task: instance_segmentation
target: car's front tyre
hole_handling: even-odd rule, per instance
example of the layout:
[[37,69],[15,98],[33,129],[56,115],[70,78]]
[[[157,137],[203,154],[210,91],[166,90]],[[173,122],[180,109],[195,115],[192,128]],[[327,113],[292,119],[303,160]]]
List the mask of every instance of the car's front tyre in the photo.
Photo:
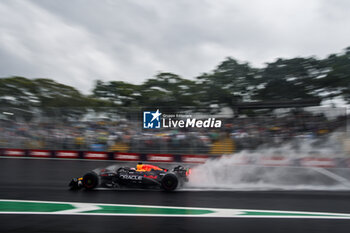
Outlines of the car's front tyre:
[[99,179],[97,174],[93,172],[90,172],[86,174],[83,177],[82,184],[83,182],[83,187],[88,190],[92,190],[92,189],[96,188],[99,182]]

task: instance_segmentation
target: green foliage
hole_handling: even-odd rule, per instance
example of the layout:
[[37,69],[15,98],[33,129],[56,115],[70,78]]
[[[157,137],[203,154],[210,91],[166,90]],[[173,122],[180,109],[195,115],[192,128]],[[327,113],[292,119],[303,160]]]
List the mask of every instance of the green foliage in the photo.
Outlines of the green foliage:
[[35,87],[33,81],[22,77],[12,77],[8,78],[4,78],[0,79],[0,106],[11,106],[15,107],[28,108],[28,106],[35,105],[39,103],[38,97],[33,94],[36,88]]
[[141,97],[140,90],[140,85],[135,85],[120,81],[105,82],[98,80],[93,91],[93,96],[99,99],[106,100],[110,101],[117,106],[124,107],[137,107]]
[[254,97],[259,100],[296,100],[316,98],[318,93],[317,94],[318,87],[316,83],[317,78],[321,76],[324,71],[319,61],[314,58],[295,58],[291,59],[278,59],[276,62],[270,63],[261,72],[261,80],[260,85],[264,88],[260,88]]
[[197,78],[199,82],[198,86],[200,91],[200,98],[201,102],[207,105],[211,105],[215,104],[220,106],[230,106],[236,102],[241,102],[245,100],[249,100],[253,94],[257,83],[257,70],[250,67],[249,63],[240,63],[234,59],[229,57],[218,66],[213,72],[209,74],[205,73]]
[[[19,115],[35,115],[35,109],[40,108],[41,112],[50,117],[60,115],[64,118],[77,118],[86,112],[87,108],[94,108],[104,106],[111,106],[109,102],[81,94],[79,91],[72,87],[58,83],[49,79],[29,79],[22,77],[0,78],[0,107],[5,108],[11,108],[11,111],[28,110],[23,112]],[[59,108],[59,115],[56,110]]]
[[345,99],[350,103],[350,47],[345,49],[344,53],[340,54],[334,54],[329,56],[329,57],[322,61],[323,66],[328,71],[326,75],[317,80],[318,88],[323,91],[324,98],[337,96],[341,96]]
[[118,81],[105,82],[97,80],[92,95],[84,95],[74,88],[54,81],[50,79],[29,79],[21,77],[0,78],[0,107],[11,107],[23,109],[39,108],[46,109],[58,107],[67,109],[65,114],[75,117],[85,112],[87,108],[98,109],[102,107],[110,107],[122,110],[143,107],[164,107],[174,112],[183,110],[185,106],[196,110],[213,106],[222,107],[226,106],[231,107],[237,103],[248,101],[304,100],[316,98],[326,99],[341,96],[350,103],[350,47],[339,54],[333,54],[324,59],[318,59],[313,57],[307,58],[278,59],[274,62],[269,63],[263,68],[253,68],[250,64],[241,62],[229,57],[219,64],[212,72],[204,73],[193,80],[183,78],[176,74],[165,72],[160,73],[139,85]]
[[184,79],[179,76],[175,74],[169,73],[158,73],[154,79],[150,79],[143,83],[141,87],[141,96],[143,97],[140,102],[140,106],[162,106],[166,107],[170,110],[181,111],[183,106],[195,106],[199,104],[196,103],[197,97],[196,90],[196,86],[195,82],[190,80]]

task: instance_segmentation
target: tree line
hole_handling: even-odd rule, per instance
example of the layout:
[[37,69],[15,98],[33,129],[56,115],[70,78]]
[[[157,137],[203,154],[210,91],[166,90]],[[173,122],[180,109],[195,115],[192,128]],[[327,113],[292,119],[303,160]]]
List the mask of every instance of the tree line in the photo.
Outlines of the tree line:
[[350,46],[339,53],[330,55],[322,60],[315,57],[299,57],[288,59],[280,58],[260,68],[254,67],[246,62],[241,62],[229,56],[213,70],[192,79],[184,78],[176,74],[168,72],[162,72],[138,85],[121,81],[106,81],[96,80],[92,93],[85,95],[73,87],[62,84],[50,79],[30,79],[23,77],[6,77],[0,79],[0,107],[13,107],[25,109],[35,107],[46,108],[55,107],[76,108],[89,108],[110,107],[122,109],[158,106],[163,106],[175,111],[181,110],[184,106],[201,109],[212,106],[221,107],[230,107],[237,103],[259,101],[304,100],[316,98],[323,100],[340,97],[350,103]]

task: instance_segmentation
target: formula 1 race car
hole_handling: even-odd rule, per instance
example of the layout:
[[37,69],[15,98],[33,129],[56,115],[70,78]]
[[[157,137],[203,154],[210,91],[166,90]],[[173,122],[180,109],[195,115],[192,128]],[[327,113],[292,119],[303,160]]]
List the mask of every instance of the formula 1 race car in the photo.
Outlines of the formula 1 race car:
[[89,172],[82,177],[75,178],[69,183],[70,189],[75,190],[83,188],[91,190],[97,187],[116,188],[126,187],[133,188],[160,188],[166,191],[172,191],[181,186],[186,182],[188,182],[188,177],[191,172],[191,170],[179,165],[170,170],[153,165],[138,163],[136,167],[105,168],[99,171],[93,171]]

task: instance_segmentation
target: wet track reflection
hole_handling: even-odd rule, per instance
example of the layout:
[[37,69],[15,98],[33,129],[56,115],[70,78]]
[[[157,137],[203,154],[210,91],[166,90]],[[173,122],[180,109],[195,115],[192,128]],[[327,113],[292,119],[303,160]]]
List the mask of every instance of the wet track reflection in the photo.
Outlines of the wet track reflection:
[[[324,212],[350,213],[350,192],[346,190],[340,191],[283,191],[279,190],[259,191],[246,190],[204,191],[198,188],[194,191],[190,188],[171,193],[149,190],[121,190],[71,191],[67,190],[67,184],[72,177],[78,176],[92,169],[109,165],[111,163],[105,162],[38,160],[16,159],[8,159],[0,158],[0,199],[38,200],[98,203],[149,205],[193,207],[253,209],[278,210],[286,210]],[[230,232],[234,229],[241,232],[343,232],[350,228],[350,220],[282,219],[244,219],[210,218],[193,218],[135,217],[75,216],[15,215],[0,215],[0,232],[115,232],[119,231],[130,232]]]

